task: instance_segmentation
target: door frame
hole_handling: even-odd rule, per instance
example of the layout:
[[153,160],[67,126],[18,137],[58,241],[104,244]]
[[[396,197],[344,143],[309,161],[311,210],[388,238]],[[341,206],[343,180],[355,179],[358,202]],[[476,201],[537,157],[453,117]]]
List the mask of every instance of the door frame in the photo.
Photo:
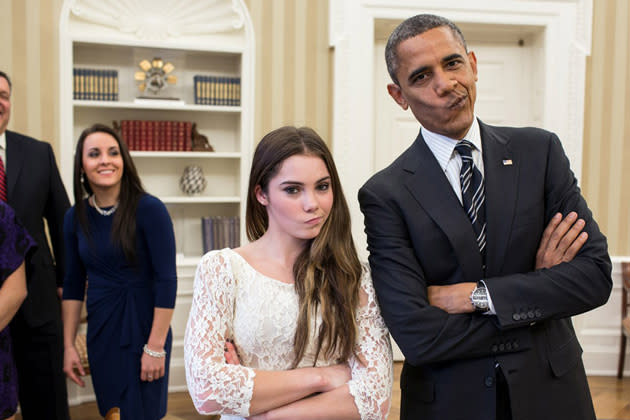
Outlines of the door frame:
[[431,13],[445,16],[461,25],[489,25],[528,29],[534,28],[541,34],[542,102],[542,127],[557,133],[569,157],[576,177],[581,178],[586,59],[590,55],[592,24],[592,0],[552,0],[540,1],[518,0],[478,0],[474,2],[450,0],[333,0],[329,3],[330,20],[329,31],[330,46],[334,48],[332,150],[347,195],[353,222],[352,230],[361,258],[367,259],[366,241],[363,229],[363,218],[356,200],[358,189],[374,172],[375,111],[374,90],[374,50],[375,38],[384,27],[391,27],[391,21],[404,19],[419,13]]

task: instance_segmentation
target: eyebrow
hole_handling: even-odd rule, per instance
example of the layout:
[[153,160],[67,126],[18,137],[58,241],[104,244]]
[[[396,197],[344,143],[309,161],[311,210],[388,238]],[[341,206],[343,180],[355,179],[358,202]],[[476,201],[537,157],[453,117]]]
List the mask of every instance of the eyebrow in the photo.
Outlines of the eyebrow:
[[[423,66],[419,68],[410,73],[408,77],[408,81],[412,81],[417,75],[423,73],[428,70],[431,66]],[[455,59],[463,59],[462,55],[458,53],[453,53],[443,58],[441,61],[442,64],[449,62]]]
[[[304,185],[304,183],[298,181],[294,181],[288,180],[280,183],[280,185]],[[316,181],[315,183],[319,183],[326,180],[330,180],[331,177],[330,176],[326,176]]]

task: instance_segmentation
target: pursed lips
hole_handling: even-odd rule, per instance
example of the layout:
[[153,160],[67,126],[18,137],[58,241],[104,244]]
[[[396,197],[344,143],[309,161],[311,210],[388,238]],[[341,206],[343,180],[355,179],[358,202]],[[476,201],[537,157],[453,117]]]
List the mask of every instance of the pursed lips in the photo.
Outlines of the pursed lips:
[[463,95],[463,96],[457,98],[451,102],[447,105],[447,108],[452,109],[456,108],[462,105],[466,99],[467,97],[467,95]]

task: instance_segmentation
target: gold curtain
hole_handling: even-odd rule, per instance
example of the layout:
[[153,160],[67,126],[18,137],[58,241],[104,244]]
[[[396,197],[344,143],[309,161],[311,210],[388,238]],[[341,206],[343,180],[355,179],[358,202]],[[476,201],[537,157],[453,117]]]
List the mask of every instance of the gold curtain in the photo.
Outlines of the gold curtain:
[[314,129],[331,145],[331,127],[332,73],[331,54],[328,47],[328,0],[245,0],[251,15],[256,38],[255,142],[271,130],[283,125],[310,126]]
[[587,62],[586,83],[583,172],[582,187],[589,204],[603,232],[607,235],[611,255],[630,255],[630,164],[630,111],[630,8],[627,0],[599,0],[594,2],[592,52]]

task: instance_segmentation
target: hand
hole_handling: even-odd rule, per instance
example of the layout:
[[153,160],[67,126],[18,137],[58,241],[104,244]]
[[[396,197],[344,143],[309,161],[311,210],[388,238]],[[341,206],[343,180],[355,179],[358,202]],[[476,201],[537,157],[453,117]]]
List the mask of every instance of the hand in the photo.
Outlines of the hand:
[[562,214],[558,213],[553,217],[544,231],[541,240],[536,256],[536,269],[550,268],[563,262],[569,262],[575,257],[588,238],[588,234],[582,231],[586,222],[582,219],[578,219],[577,212],[570,212],[566,217],[562,218]]
[[428,297],[430,305],[435,306],[451,314],[469,313],[474,312],[475,309],[470,299],[470,295],[477,285],[473,282],[466,282],[444,286],[428,286]]
[[334,389],[347,383],[351,378],[351,371],[349,366],[346,362],[334,365],[325,367],[321,367],[317,368],[323,376],[324,382],[321,392],[326,392]]
[[[146,381],[151,382],[160,379],[165,373],[165,357],[153,357],[143,351],[141,359],[141,373],[140,378],[142,381]],[[150,349],[156,351],[162,351],[162,349]]]
[[236,348],[231,339],[228,339],[224,346],[224,354],[226,361],[226,363],[234,365],[240,365],[240,359]]
[[74,382],[83,388],[85,386],[84,382],[80,377],[86,375],[84,370],[81,364],[79,356],[77,351],[74,346],[70,346],[65,348],[64,353],[64,366],[63,370],[67,377]]

